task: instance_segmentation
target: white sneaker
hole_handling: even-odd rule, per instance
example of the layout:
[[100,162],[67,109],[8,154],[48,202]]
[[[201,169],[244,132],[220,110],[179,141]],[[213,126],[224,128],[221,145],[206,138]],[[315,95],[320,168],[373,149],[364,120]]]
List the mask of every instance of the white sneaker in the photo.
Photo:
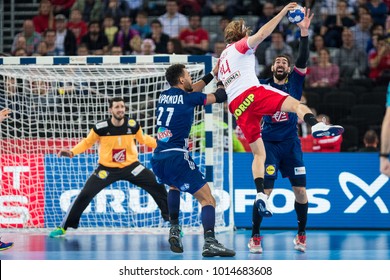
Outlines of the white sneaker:
[[257,234],[250,238],[248,245],[248,246],[250,253],[257,254],[261,254],[263,250],[261,245],[262,237]]
[[326,125],[325,123],[321,122],[318,123],[311,127],[313,137],[316,138],[320,138],[326,136],[336,136],[340,135],[344,132],[344,128],[342,126],[336,125]]
[[261,193],[257,193],[256,198],[255,204],[258,209],[260,216],[265,217],[271,217],[273,214],[268,203],[268,197],[266,194],[259,192]]

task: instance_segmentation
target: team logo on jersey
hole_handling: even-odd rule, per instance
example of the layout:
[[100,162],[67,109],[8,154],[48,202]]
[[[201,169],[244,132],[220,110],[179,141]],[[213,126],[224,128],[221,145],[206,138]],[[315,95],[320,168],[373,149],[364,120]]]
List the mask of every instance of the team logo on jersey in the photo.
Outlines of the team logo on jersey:
[[287,121],[289,120],[288,113],[280,111],[277,111],[272,117],[272,122],[282,122]]
[[136,121],[132,119],[129,119],[128,122],[128,126],[133,127],[137,126],[136,125]]
[[271,176],[275,175],[275,169],[276,171],[275,165],[266,165],[266,174]]
[[109,173],[105,170],[100,170],[97,175],[100,179],[105,179],[107,178]]
[[224,83],[225,88],[226,88],[233,82],[241,76],[240,71],[236,71],[227,78]]
[[164,142],[168,142],[170,137],[172,137],[172,134],[170,130],[164,127],[159,127],[158,131],[157,132],[157,139],[160,141]]
[[189,189],[190,185],[187,183],[186,183],[180,187],[178,188],[182,191],[187,191]]
[[234,110],[234,114],[236,118],[237,120],[238,118],[238,117],[242,115],[242,114],[251,104],[254,100],[254,94],[249,94],[238,107]]
[[113,149],[112,152],[112,158],[113,162],[125,162],[126,160],[126,150],[124,149]]

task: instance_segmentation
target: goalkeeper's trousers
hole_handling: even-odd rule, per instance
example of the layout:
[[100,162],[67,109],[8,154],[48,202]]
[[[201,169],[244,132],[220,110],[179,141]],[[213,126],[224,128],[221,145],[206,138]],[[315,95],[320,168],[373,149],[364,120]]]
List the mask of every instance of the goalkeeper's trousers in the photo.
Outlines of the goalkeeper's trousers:
[[124,180],[142,188],[151,195],[160,209],[162,217],[165,221],[169,221],[169,217],[167,201],[167,191],[164,185],[157,182],[155,174],[150,170],[145,167],[139,162],[135,162],[128,166],[123,168],[110,168],[100,165],[89,178],[81,191],[68,210],[60,226],[66,230],[69,227],[76,229],[78,227],[80,218],[83,212],[95,196],[102,190],[113,183],[120,180]]

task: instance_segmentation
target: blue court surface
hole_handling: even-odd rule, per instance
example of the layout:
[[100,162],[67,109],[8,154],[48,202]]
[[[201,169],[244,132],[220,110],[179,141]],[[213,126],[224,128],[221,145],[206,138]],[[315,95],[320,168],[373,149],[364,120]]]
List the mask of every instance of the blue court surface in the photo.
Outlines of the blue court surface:
[[[0,260],[202,260],[203,235],[195,233],[185,233],[183,239],[184,253],[178,254],[170,251],[168,241],[168,228],[165,232],[158,233],[106,232],[84,232],[80,230],[68,230],[66,237],[53,239],[46,236],[50,231],[37,233],[13,232],[2,232],[2,240],[6,242],[14,241],[14,245],[11,249],[0,252]],[[307,230],[307,251],[303,253],[294,250],[292,241],[296,233],[294,230],[263,230],[263,254],[250,254],[247,245],[251,233],[250,229],[217,233],[217,239],[228,248],[236,249],[236,256],[228,259],[241,260],[390,260],[390,230],[377,230],[373,231],[365,230]]]

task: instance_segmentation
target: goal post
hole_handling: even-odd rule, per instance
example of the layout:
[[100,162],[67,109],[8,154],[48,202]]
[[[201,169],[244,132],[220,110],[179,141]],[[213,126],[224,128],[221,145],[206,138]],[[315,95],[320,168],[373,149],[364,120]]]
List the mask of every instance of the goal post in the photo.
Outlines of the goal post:
[[[109,117],[108,110],[108,100],[115,96],[124,98],[128,109],[128,113],[140,122],[144,133],[155,136],[156,103],[160,92],[169,86],[165,80],[165,69],[176,62],[185,64],[194,82],[210,71],[217,61],[210,56],[161,55],[157,56],[103,56],[71,57],[0,57],[0,108],[7,107],[12,110],[12,116],[1,124],[0,145],[0,228],[52,228],[59,225],[67,210],[97,165],[98,154],[96,145],[84,153],[73,158],[57,158],[57,152],[61,149],[69,149],[85,137],[94,124]],[[196,109],[194,115],[194,126],[204,123],[204,131],[200,134],[192,132],[190,136],[191,154],[209,183],[217,202],[216,215],[216,224],[217,230],[233,229],[232,182],[224,180],[224,172],[233,172],[224,165],[224,147],[226,139],[223,128],[216,124],[224,119],[224,108],[222,104],[215,104]],[[156,229],[164,226],[160,213],[153,199],[143,190],[126,182],[120,181],[101,191],[94,199],[84,212],[80,221],[80,229],[93,229],[100,228],[134,230]],[[181,217],[184,228],[195,231],[201,229],[200,206],[193,196],[187,193],[181,193]],[[151,168],[149,161],[153,151],[138,143],[139,159],[147,168]],[[204,89],[207,94],[215,89],[215,83],[211,83]]]

